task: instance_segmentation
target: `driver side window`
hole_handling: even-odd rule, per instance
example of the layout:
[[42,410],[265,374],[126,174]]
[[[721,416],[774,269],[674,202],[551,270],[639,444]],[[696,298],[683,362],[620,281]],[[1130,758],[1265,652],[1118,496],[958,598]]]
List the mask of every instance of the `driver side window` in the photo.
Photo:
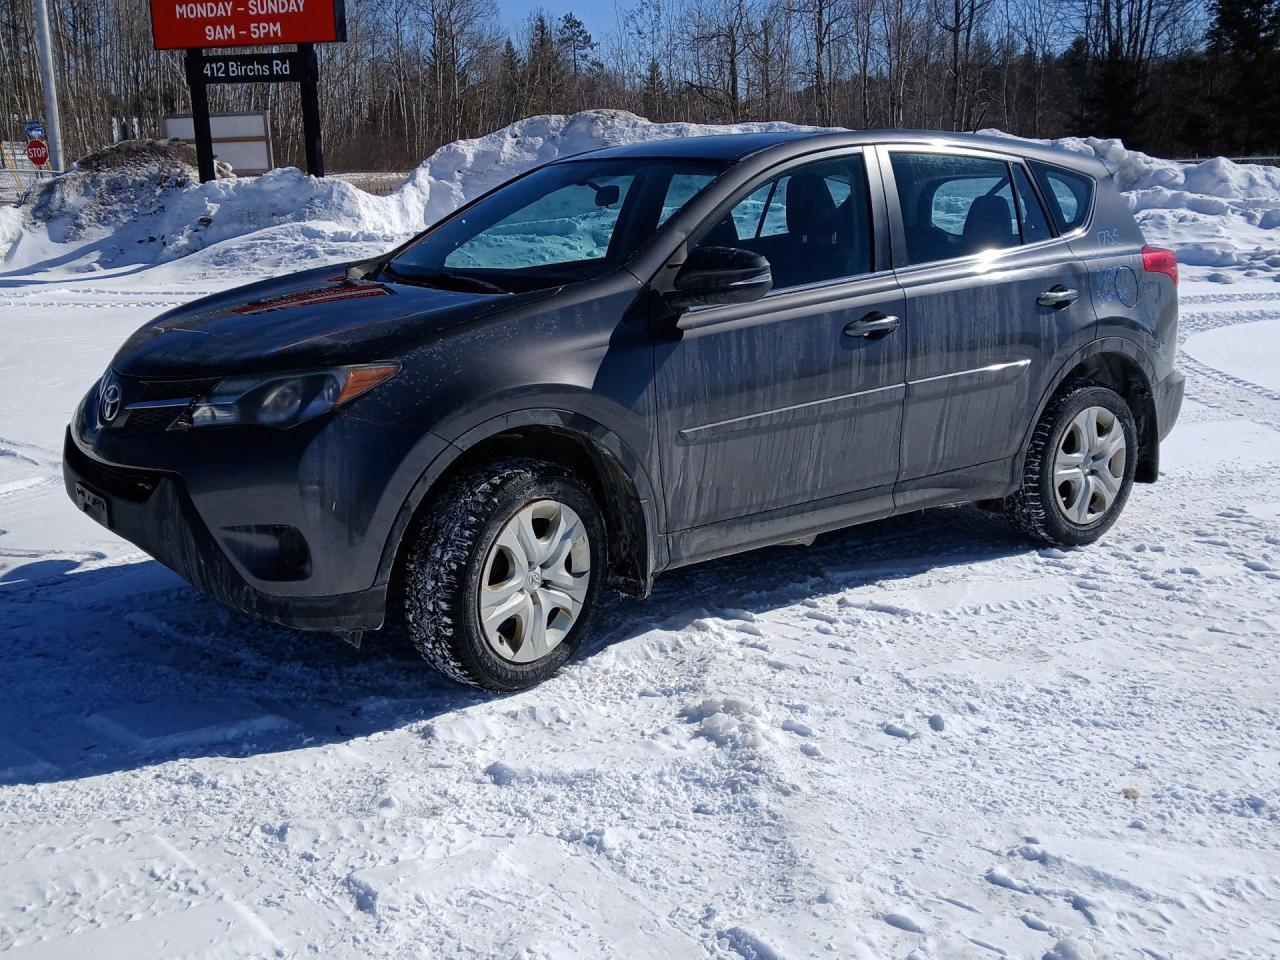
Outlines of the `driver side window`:
[[810,163],[768,180],[751,191],[700,237],[696,247],[738,247],[763,255],[770,263],[774,290],[851,277],[872,271],[872,227],[865,165],[861,155],[851,155]]

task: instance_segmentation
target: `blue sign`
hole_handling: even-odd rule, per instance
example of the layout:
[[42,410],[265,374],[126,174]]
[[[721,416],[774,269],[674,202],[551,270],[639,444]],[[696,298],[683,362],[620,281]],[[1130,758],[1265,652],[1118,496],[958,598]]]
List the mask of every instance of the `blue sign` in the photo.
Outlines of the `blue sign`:
[[46,129],[44,125],[41,121],[28,121],[24,127],[25,136],[27,140],[46,140]]

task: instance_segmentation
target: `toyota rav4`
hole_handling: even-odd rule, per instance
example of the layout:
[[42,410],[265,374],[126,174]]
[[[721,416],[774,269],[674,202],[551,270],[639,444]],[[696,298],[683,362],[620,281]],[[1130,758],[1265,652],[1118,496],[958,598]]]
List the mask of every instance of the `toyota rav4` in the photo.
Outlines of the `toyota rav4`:
[[1016,527],[1043,544],[1086,545],[1114,524],[1134,483],[1157,479],[1160,444],[1179,414],[1183,379],[1175,370],[1177,262],[1170,251],[1148,246],[1106,166],[1093,158],[1013,139],[909,131],[711,136],[613,147],[544,164],[479,197],[385,256],[254,283],[181,306],[145,325],[124,344],[75,412],[65,444],[65,486],[78,507],[214,596],[246,612],[294,627],[348,635],[397,623],[432,664],[457,680],[506,691],[549,677],[577,649],[607,586],[643,596],[661,571],[921,508],[971,502],[1003,511]]

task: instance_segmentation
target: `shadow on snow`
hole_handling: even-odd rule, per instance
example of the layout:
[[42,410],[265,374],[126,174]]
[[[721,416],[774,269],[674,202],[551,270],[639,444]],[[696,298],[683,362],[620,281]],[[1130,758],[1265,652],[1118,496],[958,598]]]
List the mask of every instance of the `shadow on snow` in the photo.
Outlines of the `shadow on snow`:
[[[47,567],[52,576],[0,583],[0,651],[6,666],[5,698],[0,707],[0,783],[33,783],[66,780],[143,767],[181,757],[218,756],[244,757],[342,741],[426,720],[484,702],[493,696],[455,685],[437,676],[409,648],[373,633],[359,652],[328,634],[298,632],[249,619],[196,592],[157,563],[146,560],[77,573]],[[776,547],[671,572],[660,577],[648,601],[611,596],[579,658],[657,627],[670,630],[729,609],[760,613],[857,586],[892,581],[940,567],[993,559],[1029,549],[1000,519],[969,508],[913,514],[825,535],[812,548]]]

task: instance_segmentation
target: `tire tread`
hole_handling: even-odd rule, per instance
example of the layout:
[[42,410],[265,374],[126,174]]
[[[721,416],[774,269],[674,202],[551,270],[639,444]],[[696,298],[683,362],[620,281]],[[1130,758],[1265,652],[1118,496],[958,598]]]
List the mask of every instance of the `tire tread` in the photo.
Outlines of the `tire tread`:
[[419,522],[405,561],[404,615],[408,634],[415,648],[431,666],[453,680],[474,687],[488,687],[462,642],[457,617],[463,614],[460,600],[464,587],[464,578],[476,540],[488,519],[499,505],[502,491],[514,482],[568,474],[559,467],[528,458],[509,458],[460,474],[441,494],[434,509],[428,511]]
[[[1064,411],[1076,404],[1084,392],[1104,390],[1128,409],[1123,399],[1106,385],[1083,379],[1064,385],[1051,400],[1036,426],[1029,441],[1024,461],[1022,481],[1018,489],[1003,501],[1003,511],[1008,521],[1017,529],[1032,539],[1044,544],[1074,546],[1093,541],[1106,532],[1123,507],[1123,503],[1099,529],[1068,538],[1056,529],[1048,513],[1057,507],[1046,501],[1042,485],[1043,471],[1052,469],[1053,452],[1050,446]],[[1132,476],[1135,451],[1130,454],[1128,473]],[[1126,482],[1122,497],[1126,498],[1131,480]]]

